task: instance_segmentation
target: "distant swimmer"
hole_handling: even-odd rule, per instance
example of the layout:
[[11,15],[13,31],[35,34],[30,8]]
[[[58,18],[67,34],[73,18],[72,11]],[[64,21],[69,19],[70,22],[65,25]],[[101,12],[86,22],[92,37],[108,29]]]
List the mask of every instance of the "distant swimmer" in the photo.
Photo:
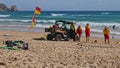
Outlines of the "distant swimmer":
[[117,27],[115,25],[112,26],[113,30]]

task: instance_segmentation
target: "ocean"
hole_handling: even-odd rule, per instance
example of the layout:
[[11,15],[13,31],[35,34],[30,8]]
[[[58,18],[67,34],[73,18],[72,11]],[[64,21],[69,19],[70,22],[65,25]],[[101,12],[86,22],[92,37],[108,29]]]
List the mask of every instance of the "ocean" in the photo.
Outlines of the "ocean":
[[[81,25],[83,29],[83,31],[85,26],[88,22],[89,23],[91,27],[91,31],[101,33],[104,27],[107,26],[110,28],[110,33],[114,35],[120,35],[120,11],[43,11],[42,10],[41,15],[37,15],[36,18],[35,28],[39,28],[40,27],[45,28],[51,26],[55,23],[56,20],[74,21],[76,22],[75,27],[76,25],[76,29],[78,25]],[[0,26],[20,26],[29,27],[31,23],[34,12],[35,11],[19,11],[15,12],[0,12]],[[111,28],[114,26],[112,25],[115,25],[115,29]],[[1,27],[0,29],[2,29]]]

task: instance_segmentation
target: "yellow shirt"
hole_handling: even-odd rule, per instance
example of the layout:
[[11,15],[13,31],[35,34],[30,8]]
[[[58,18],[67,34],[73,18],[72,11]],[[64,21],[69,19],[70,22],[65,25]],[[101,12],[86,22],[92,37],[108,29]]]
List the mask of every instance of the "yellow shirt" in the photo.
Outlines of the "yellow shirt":
[[109,34],[110,32],[110,30],[108,29],[104,29],[103,32],[105,34]]
[[70,29],[72,30],[76,30],[75,29],[74,25],[70,25]]
[[85,29],[90,30],[90,26],[86,26]]

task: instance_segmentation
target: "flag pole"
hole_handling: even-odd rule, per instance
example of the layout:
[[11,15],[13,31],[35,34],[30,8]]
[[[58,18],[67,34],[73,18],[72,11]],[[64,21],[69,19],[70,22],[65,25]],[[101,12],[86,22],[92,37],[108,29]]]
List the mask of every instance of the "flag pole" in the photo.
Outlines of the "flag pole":
[[36,18],[37,17],[35,16],[40,14],[40,8],[38,7],[37,6],[34,12],[33,19],[32,17],[32,22],[30,28],[31,29],[34,27]]
[[34,16],[33,14],[32,22],[30,28],[31,29],[32,29],[35,23],[35,21],[36,15],[34,10]]

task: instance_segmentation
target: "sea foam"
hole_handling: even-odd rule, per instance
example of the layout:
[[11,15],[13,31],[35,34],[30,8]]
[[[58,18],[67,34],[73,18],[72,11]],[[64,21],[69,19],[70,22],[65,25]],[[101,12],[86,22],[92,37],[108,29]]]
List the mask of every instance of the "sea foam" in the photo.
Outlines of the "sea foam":
[[62,16],[66,14],[58,14],[52,13],[51,16]]
[[10,17],[10,15],[0,15],[0,17]]

